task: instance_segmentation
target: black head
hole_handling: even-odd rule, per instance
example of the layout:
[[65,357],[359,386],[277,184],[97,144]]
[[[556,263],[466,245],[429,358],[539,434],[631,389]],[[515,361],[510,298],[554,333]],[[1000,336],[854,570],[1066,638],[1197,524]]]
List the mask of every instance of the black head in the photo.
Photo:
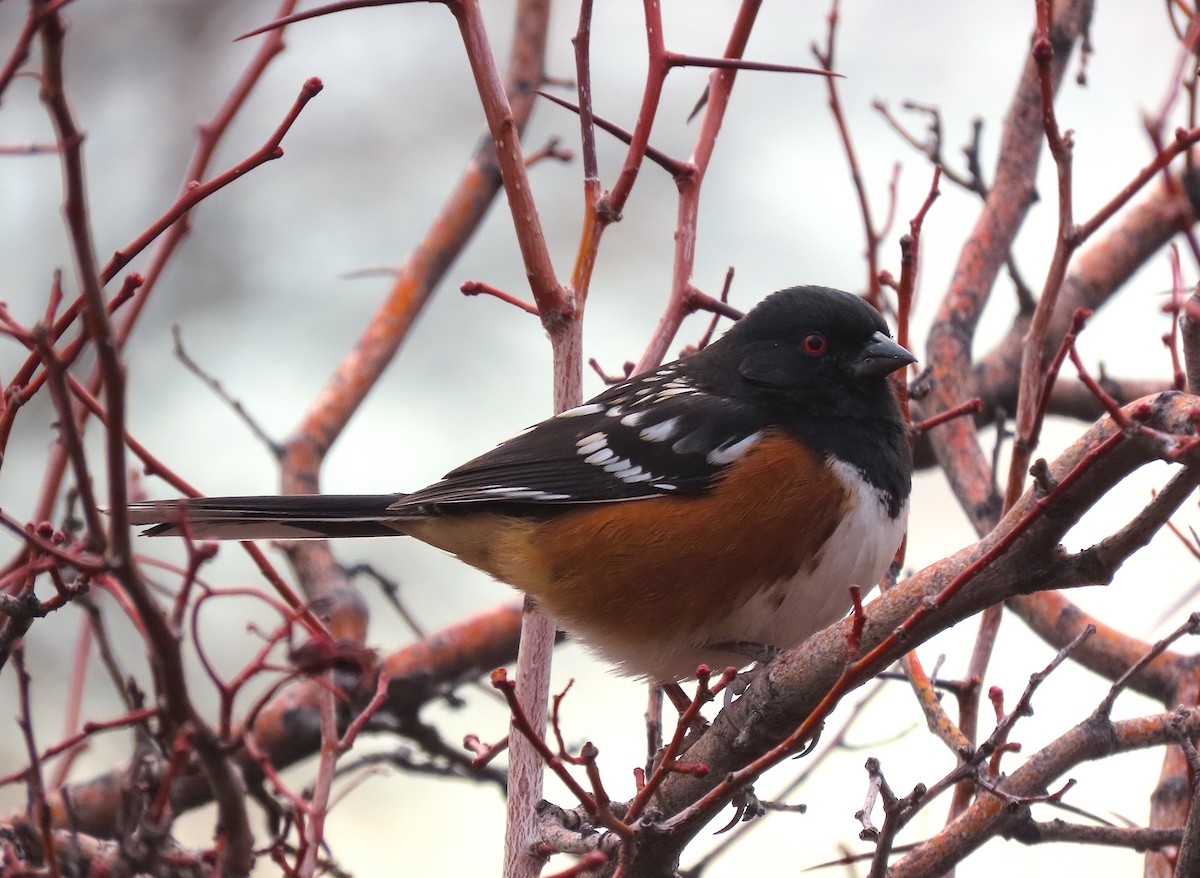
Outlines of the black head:
[[695,357],[688,371],[695,370],[701,380],[719,375],[738,383],[737,391],[785,405],[789,410],[830,412],[830,406],[853,417],[860,401],[870,410],[872,401],[891,396],[885,377],[916,359],[892,340],[886,323],[879,313],[859,297],[826,287],[802,286],[785,289],[768,296],[716,342]]
[[879,489],[889,514],[895,518],[910,490],[912,463],[908,433],[900,407],[886,376],[916,360],[910,353],[891,339],[886,323],[873,308],[857,296],[825,287],[803,286],[781,290],[764,299],[718,341],[681,364],[693,381],[716,393],[753,402],[770,422],[792,433],[822,453],[853,465],[868,482]]

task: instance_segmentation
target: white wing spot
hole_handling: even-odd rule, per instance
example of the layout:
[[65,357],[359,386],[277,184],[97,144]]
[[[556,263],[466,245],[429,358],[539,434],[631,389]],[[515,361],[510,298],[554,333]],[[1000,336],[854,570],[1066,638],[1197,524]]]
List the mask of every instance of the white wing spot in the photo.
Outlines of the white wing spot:
[[641,411],[625,415],[625,416],[621,418],[620,423],[622,426],[631,427],[636,427],[645,416],[645,412]]
[[711,451],[706,456],[706,462],[715,466],[725,465],[734,462],[761,439],[762,432],[755,432],[736,442],[719,446]]
[[653,487],[668,491],[673,491],[677,489],[677,486],[672,484],[666,483],[657,483],[657,482],[652,485]]
[[496,486],[482,489],[482,493],[492,494],[507,499],[524,499],[545,501],[568,500],[571,495],[544,491],[521,486]]
[[597,465],[605,463],[614,457],[614,452],[609,448],[605,447],[585,458],[584,462],[588,464],[593,464]]
[[684,385],[670,386],[675,382],[671,382],[662,389],[658,394],[656,398],[660,400],[676,396],[687,394],[696,394],[698,391],[691,387]]
[[[639,472],[636,474],[628,473],[621,476],[626,483],[631,483],[647,482],[657,477],[655,475],[649,472]],[[639,467],[635,469],[642,469]]]
[[670,439],[674,433],[678,424],[679,418],[674,417],[644,429],[639,433],[639,438],[644,441],[651,442],[661,442]]
[[[634,465],[629,459],[619,458],[605,465],[604,470],[626,483],[630,484],[650,481],[659,477],[647,471],[641,465]],[[668,490],[674,490],[673,486]]]
[[590,403],[571,408],[559,413],[556,417],[561,418],[570,418],[590,415],[598,413],[604,409],[603,405],[595,403]]
[[601,432],[595,432],[582,438],[577,441],[577,453],[582,456],[586,457],[607,446],[607,437],[605,433]]

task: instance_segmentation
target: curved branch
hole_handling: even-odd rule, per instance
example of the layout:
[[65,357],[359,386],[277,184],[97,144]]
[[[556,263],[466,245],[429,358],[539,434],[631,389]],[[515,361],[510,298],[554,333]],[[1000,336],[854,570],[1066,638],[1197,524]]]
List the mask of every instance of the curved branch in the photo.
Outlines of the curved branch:
[[[1042,498],[1028,491],[992,532],[974,544],[917,573],[868,605],[860,650],[872,658],[864,678],[883,669],[933,634],[997,602],[1034,590],[1070,587],[1107,581],[1112,567],[1088,564],[1063,552],[1058,542],[1075,520],[1127,474],[1160,455],[1158,444],[1124,436],[1108,417],[1098,422],[1048,468],[1052,491]],[[840,679],[852,658],[846,639],[854,620],[846,619],[783,654],[756,679],[744,696],[719,715],[711,728],[689,751],[689,760],[706,764],[710,770],[706,777],[674,776],[664,786],[658,802],[667,814],[684,815],[667,822],[661,844],[678,851],[716,808],[705,808],[706,814],[685,813],[735,771],[768,753],[806,721]],[[1135,404],[1127,411],[1149,415],[1144,425],[1182,437],[1195,437],[1194,397],[1171,392]],[[1156,660],[1182,668],[1189,660],[1168,652]],[[1133,687],[1145,691],[1149,678],[1144,674],[1131,680]],[[1186,458],[1190,466],[1200,461],[1200,453],[1193,447]],[[942,594],[952,582],[957,590],[948,598]],[[905,626],[905,637],[895,636],[901,625]],[[1122,540],[1125,551],[1132,551],[1134,545]],[[919,612],[924,615],[915,623],[909,618]]]

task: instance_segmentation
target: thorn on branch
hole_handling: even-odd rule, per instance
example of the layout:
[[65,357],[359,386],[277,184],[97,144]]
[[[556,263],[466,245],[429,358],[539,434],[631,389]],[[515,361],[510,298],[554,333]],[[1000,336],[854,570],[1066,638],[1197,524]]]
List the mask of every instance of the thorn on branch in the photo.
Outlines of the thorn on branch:
[[694,121],[697,116],[703,111],[707,104],[709,99],[709,87],[706,85],[700,96],[685,120],[685,124],[689,124]]
[[807,74],[829,77],[844,78],[844,76],[831,70],[765,62],[759,62],[738,58],[687,55],[668,51],[664,59],[669,67],[693,67]]
[[753,786],[748,786],[734,794],[731,803],[734,807],[734,814],[727,824],[712,834],[721,835],[729,831],[741,822],[748,822],[764,815],[766,810],[756,795]]
[[[694,169],[689,163],[678,161],[648,145],[645,150],[645,157],[659,166],[674,178],[688,177]],[[592,118],[595,126],[628,145],[632,142],[632,133],[600,116],[593,114]],[[578,115],[580,109],[576,104],[537,88],[536,94]]]
[[388,5],[395,5],[406,0],[343,0],[327,5],[281,17],[267,24],[236,37],[234,43],[243,40],[279,29],[291,24],[338,12],[359,8],[365,8]]

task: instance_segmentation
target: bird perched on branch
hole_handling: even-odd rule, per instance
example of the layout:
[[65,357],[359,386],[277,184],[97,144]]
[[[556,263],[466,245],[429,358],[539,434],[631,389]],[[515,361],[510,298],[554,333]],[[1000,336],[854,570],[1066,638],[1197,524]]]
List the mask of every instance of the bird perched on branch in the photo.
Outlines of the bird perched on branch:
[[883,317],[857,296],[824,287],[800,286],[771,294],[706,349],[615,385],[589,401],[537,424],[422,489],[408,494],[207,498],[134,504],[129,517],[149,535],[182,534],[205,539],[290,539],[409,535],[447,552],[532,596],[573,633],[625,673],[665,682],[693,676],[699,663],[742,666],[768,652],[793,646],[844,615],[851,606],[850,585],[872,588],[887,570],[905,533],[912,468],[908,431],[888,376],[916,359],[891,338]]

